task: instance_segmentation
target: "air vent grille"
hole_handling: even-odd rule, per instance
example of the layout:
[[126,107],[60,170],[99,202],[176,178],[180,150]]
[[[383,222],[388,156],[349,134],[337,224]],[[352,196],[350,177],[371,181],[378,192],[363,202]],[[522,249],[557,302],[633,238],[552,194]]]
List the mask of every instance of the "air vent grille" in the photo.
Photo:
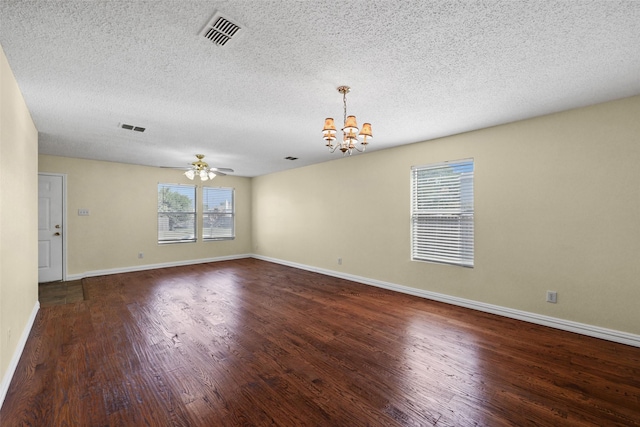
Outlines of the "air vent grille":
[[140,132],[144,132],[146,129],[147,128],[126,124],[121,124],[121,126],[123,129],[135,131]]
[[233,38],[237,38],[242,29],[239,25],[233,22],[228,18],[217,12],[210,21],[205,26],[201,33],[206,38],[211,41],[215,45],[220,46],[224,46]]

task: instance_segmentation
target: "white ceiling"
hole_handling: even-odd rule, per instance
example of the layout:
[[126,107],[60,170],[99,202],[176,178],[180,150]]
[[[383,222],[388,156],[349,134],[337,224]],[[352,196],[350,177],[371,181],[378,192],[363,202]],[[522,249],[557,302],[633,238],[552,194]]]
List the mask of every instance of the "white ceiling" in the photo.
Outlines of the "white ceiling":
[[[335,88],[349,84],[348,112],[357,116],[359,124],[371,121],[374,137],[367,150],[379,150],[624,97],[640,94],[640,2],[604,0],[523,1],[277,0],[187,1],[183,0],[121,1],[108,0],[54,1],[0,0],[0,41],[40,134],[39,153],[156,166],[185,166],[203,152],[212,166],[233,168],[238,176],[254,176],[339,158],[339,152],[329,155],[320,134],[326,116],[342,119],[342,98]],[[244,28],[240,36],[221,48],[198,34],[217,10]],[[143,134],[119,128],[122,122],[147,128]],[[284,160],[288,155],[300,158],[295,161]]]

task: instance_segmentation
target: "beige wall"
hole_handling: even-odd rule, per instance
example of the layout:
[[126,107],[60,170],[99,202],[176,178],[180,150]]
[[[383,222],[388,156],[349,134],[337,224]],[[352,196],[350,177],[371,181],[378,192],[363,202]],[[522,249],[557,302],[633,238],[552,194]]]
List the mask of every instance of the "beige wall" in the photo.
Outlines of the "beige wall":
[[1,46],[0,48],[0,378],[4,379],[11,361],[37,302],[37,169],[36,165],[37,151],[37,132]]
[[[640,335],[640,260],[640,97],[635,97],[417,144],[359,155],[253,179],[253,253],[264,256],[477,301]],[[410,166],[474,157],[475,161],[475,265],[474,269],[410,261]],[[558,304],[545,303],[546,290],[558,291]],[[337,265],[337,257],[342,257],[343,265]]]
[[[133,268],[142,266],[247,254],[251,252],[251,179],[229,176],[220,176],[203,184],[214,187],[235,187],[236,223],[236,240],[158,245],[157,240],[157,183],[198,184],[197,198],[201,196],[202,181],[190,181],[178,170],[138,166],[126,164],[39,155],[39,172],[66,174],[67,186],[67,274],[71,276],[88,274],[108,270]],[[89,209],[90,216],[78,216],[78,209]],[[138,258],[139,251],[145,255],[143,259]]]

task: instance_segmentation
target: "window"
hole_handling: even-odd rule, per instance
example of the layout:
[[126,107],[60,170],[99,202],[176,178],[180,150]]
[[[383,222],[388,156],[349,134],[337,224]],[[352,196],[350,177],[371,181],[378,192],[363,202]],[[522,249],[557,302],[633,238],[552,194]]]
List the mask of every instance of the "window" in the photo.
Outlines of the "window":
[[412,260],[417,260],[474,267],[474,220],[473,187],[474,164],[473,159],[423,166],[412,167]]
[[164,184],[158,184],[158,243],[185,242],[194,242],[196,239],[196,186],[192,185]]
[[232,239],[235,237],[234,230],[234,190],[231,188],[221,188],[203,187],[203,240],[215,240]]

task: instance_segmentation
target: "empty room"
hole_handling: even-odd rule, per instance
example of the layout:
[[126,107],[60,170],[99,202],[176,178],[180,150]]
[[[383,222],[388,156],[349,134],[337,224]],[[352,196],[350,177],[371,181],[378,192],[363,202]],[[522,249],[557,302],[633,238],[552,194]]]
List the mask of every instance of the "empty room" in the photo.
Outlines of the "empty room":
[[0,426],[640,426],[640,1],[394,1],[386,0],[68,1],[2,0],[0,14]]

